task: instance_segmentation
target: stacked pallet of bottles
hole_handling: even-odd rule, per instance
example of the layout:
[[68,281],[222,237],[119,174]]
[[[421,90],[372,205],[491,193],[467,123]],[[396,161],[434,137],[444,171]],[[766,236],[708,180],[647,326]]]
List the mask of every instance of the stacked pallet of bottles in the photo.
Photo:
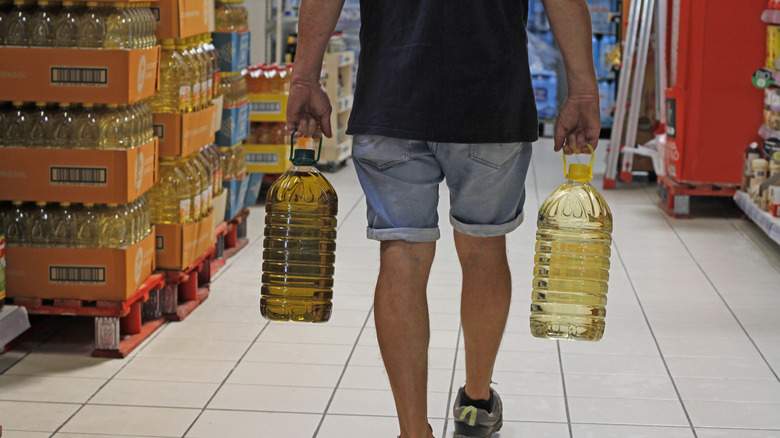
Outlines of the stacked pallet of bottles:
[[[147,191],[154,185],[157,172],[157,141],[153,133],[150,97],[156,89],[158,52],[155,34],[156,22],[147,2],[92,2],[82,3],[14,0],[0,4],[0,70],[17,72],[4,78],[0,93],[0,234],[6,235],[7,291],[9,302],[66,302],[78,308],[78,303],[96,301],[127,302],[151,276],[155,264],[154,237]],[[119,318],[114,320],[117,339]]]
[[242,72],[249,66],[250,36],[247,10],[244,6],[243,0],[216,0],[214,12],[215,24],[212,36],[220,56],[219,67],[221,78],[222,107],[221,122],[216,135],[216,142],[223,156],[223,184],[228,190],[225,215],[220,220],[232,220],[244,206],[251,179],[247,177],[245,153],[242,144],[249,132],[249,112],[247,83]]

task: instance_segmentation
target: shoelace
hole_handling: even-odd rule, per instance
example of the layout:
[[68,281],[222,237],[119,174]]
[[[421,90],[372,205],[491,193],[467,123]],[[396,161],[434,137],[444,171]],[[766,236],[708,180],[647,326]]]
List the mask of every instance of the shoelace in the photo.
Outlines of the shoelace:
[[478,411],[476,407],[472,406],[467,406],[463,411],[459,417],[461,421],[465,421],[466,418],[470,413],[470,417],[467,423],[471,427],[475,426]]

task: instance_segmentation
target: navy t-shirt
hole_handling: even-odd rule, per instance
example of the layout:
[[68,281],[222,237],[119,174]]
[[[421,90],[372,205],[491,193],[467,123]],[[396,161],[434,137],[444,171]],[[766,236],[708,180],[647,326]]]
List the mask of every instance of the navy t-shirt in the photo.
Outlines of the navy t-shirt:
[[360,54],[354,102],[347,133],[381,135],[399,138],[439,142],[466,143],[492,143],[534,141],[538,138],[538,121],[528,62],[526,29],[528,0],[361,0]]

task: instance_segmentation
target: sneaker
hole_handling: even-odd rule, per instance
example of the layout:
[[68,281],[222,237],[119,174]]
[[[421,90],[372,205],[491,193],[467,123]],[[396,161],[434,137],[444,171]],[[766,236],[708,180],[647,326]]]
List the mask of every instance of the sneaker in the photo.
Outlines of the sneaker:
[[490,438],[493,434],[501,429],[503,422],[502,409],[502,403],[500,398],[495,390],[490,389],[493,400],[490,412],[470,406],[463,406],[462,400],[465,393],[465,387],[461,387],[456,398],[453,410],[455,425],[454,438]]

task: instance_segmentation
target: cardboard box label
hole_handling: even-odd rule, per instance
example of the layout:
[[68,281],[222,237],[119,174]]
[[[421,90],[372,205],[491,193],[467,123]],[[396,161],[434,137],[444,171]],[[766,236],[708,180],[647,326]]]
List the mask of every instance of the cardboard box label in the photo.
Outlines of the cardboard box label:
[[123,204],[135,199],[154,185],[157,180],[157,143],[156,139],[146,145],[128,150],[82,150],[26,148],[0,148],[0,199],[11,199],[24,201],[118,203]]
[[151,274],[155,268],[154,231],[145,238],[131,247],[116,249],[44,248],[22,247],[9,247],[8,296],[13,297],[52,299],[101,300],[121,301],[129,298]]
[[49,284],[94,285],[106,285],[106,266],[60,266],[54,265],[49,267]]
[[128,50],[82,49],[26,47],[0,47],[0,75],[3,79],[3,85],[0,89],[0,100],[11,101],[34,101],[84,103],[125,104],[131,103],[150,97],[158,90],[158,81],[160,48]]

